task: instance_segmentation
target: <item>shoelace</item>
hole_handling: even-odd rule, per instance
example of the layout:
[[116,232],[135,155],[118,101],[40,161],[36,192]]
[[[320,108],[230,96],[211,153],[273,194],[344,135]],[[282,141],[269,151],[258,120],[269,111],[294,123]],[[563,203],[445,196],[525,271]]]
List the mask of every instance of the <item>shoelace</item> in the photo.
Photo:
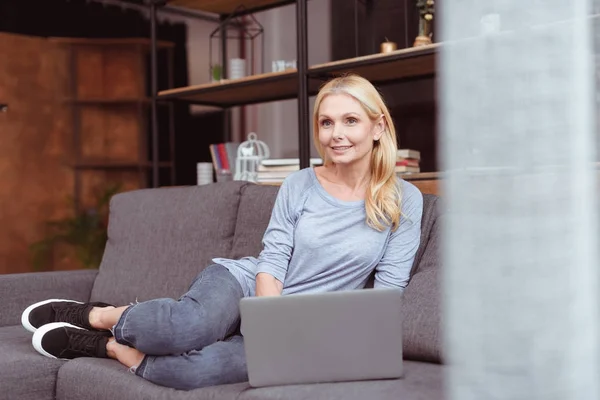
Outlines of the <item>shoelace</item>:
[[106,338],[105,334],[98,332],[94,332],[72,328],[66,328],[69,339],[69,350],[92,357],[98,357],[99,342]]
[[67,322],[79,326],[84,327],[88,327],[89,325],[88,321],[85,321],[84,314],[85,304],[67,304],[69,305],[57,306],[53,306],[56,316],[55,320],[59,322]]

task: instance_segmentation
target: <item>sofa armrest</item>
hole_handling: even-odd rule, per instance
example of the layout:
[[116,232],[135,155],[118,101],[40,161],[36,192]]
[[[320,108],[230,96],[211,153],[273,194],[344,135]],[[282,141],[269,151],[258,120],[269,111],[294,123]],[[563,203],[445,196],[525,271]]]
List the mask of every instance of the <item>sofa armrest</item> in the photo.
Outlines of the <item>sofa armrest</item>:
[[2,309],[0,313],[0,327],[20,324],[21,315],[25,308],[36,302],[52,298],[59,298],[76,300],[85,302],[89,300],[93,284],[99,270],[77,270],[75,271],[65,271],[30,273],[24,273],[0,275],[0,302]]

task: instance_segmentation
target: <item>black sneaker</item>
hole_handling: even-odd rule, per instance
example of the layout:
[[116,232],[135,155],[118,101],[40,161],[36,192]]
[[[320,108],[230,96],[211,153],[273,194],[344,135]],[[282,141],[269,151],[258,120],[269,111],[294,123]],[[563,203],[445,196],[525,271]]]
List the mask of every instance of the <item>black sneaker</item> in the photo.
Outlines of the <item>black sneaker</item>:
[[32,345],[39,353],[47,357],[65,360],[83,357],[87,357],[108,358],[106,351],[106,347],[108,340],[112,335],[110,331],[91,331],[63,322],[54,322],[43,326],[37,329],[32,338]]
[[39,328],[44,325],[55,322],[64,322],[90,330],[96,330],[89,325],[89,313],[93,307],[105,307],[113,305],[99,302],[89,303],[83,303],[71,300],[55,299],[51,299],[43,301],[28,306],[22,314],[21,321],[24,328],[30,332],[34,332]]

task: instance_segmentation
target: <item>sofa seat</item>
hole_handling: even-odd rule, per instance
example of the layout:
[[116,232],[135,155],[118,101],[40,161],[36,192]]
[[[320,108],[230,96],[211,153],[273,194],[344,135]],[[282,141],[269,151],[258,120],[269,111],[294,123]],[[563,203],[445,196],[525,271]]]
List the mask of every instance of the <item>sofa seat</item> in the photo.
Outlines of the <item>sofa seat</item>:
[[187,391],[180,391],[155,385],[132,374],[124,366],[113,360],[82,358],[70,361],[61,368],[58,374],[57,391],[57,400],[111,400],[119,398],[131,398],[151,400],[167,399],[172,400],[277,400],[342,400],[349,399],[396,400],[420,400],[443,399],[443,366],[435,364],[410,361],[405,361],[405,379],[390,380],[281,386],[262,388],[251,388],[247,382],[237,384],[225,385]]
[[0,327],[0,399],[39,400],[54,399],[56,378],[59,368],[66,362],[40,356],[31,345],[32,334],[19,325],[13,326]]
[[67,362],[59,371],[56,392],[56,400],[102,400],[129,399],[162,400],[237,400],[241,392],[249,387],[247,383],[217,386],[187,391],[181,391],[156,385],[139,377],[128,371],[126,367],[114,360],[104,359],[80,358]]
[[303,385],[295,385],[261,388],[254,388],[244,391],[238,400],[341,400],[354,399],[377,400],[443,400],[443,379],[444,367],[438,364],[409,361],[404,361],[405,375],[403,379],[354,382],[330,383]]

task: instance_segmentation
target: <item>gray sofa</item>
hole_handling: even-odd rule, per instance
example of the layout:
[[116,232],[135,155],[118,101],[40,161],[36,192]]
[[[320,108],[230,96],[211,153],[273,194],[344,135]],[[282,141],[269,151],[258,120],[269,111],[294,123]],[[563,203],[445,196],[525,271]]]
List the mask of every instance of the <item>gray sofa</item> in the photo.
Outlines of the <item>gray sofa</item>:
[[255,389],[244,383],[211,387],[185,392],[157,386],[134,375],[114,360],[82,358],[66,362],[49,359],[37,354],[31,345],[31,334],[20,327],[20,314],[29,304],[48,298],[67,298],[84,301],[106,301],[121,305],[159,297],[177,297],[184,292],[191,281],[215,256],[240,257],[258,254],[278,188],[239,182],[229,182],[197,187],[147,189],[115,195],[111,201],[109,238],[100,270],[91,270],[0,275],[0,399],[21,400],[36,399],[87,400],[102,399],[216,399],[233,400],[284,399],[345,399],[435,400],[443,398],[442,336],[440,327],[439,248],[438,197],[425,194],[421,244],[413,269],[413,274],[402,305],[405,317],[404,327],[405,379],[328,384],[287,386]]

